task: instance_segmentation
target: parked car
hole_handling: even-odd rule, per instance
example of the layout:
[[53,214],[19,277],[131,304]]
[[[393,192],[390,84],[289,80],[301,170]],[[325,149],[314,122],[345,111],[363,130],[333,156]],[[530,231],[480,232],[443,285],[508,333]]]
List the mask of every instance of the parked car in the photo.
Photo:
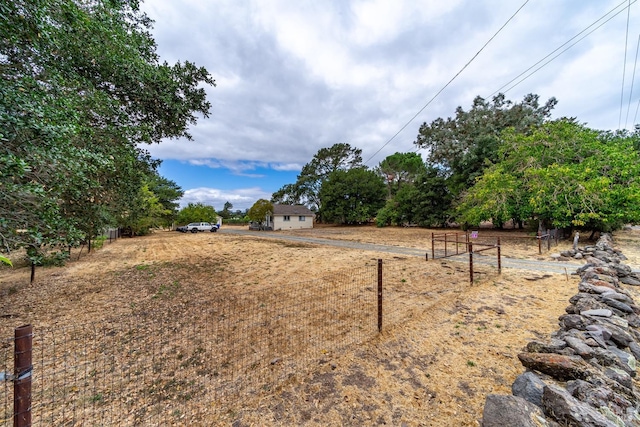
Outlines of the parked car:
[[177,230],[175,231],[182,232],[186,233],[187,231],[186,226],[179,226],[175,229]]
[[199,231],[204,231],[217,232],[221,224],[212,224],[208,222],[198,222],[196,223],[191,223],[184,227],[184,233],[189,231],[193,233],[197,233]]

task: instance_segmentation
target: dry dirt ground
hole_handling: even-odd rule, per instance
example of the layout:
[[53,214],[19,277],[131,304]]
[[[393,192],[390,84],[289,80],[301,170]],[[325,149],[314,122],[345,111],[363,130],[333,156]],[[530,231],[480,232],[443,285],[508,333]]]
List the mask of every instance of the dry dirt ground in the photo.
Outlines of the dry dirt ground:
[[[204,298],[214,290],[245,291],[278,284],[284,288],[289,284],[374,263],[376,259],[407,262],[402,294],[384,331],[361,346],[326,355],[325,361],[310,364],[308,371],[224,416],[187,422],[176,421],[176,425],[306,425],[477,426],[487,393],[508,394],[514,378],[524,371],[516,356],[530,339],[544,339],[557,329],[557,319],[577,290],[577,276],[505,268],[500,276],[491,267],[482,267],[479,281],[470,286],[466,264],[444,260],[429,260],[314,244],[277,241],[278,233],[265,233],[265,239],[224,233],[185,234],[172,232],[158,232],[146,237],[121,239],[90,254],[74,252],[66,267],[38,268],[35,283],[29,284],[29,269],[16,259],[16,268],[0,268],[0,337],[10,337],[17,326],[30,322],[36,328],[97,322],[115,316],[127,316],[139,310],[152,310]],[[285,234],[418,248],[429,251],[432,230],[414,228],[322,227]],[[539,255],[537,241],[525,232],[500,232],[488,230],[482,235],[502,236],[502,255],[512,258],[550,260],[549,251]],[[614,234],[615,243],[622,249],[632,267],[640,268],[640,230],[630,230]],[[550,250],[554,252],[570,247],[569,240]]]

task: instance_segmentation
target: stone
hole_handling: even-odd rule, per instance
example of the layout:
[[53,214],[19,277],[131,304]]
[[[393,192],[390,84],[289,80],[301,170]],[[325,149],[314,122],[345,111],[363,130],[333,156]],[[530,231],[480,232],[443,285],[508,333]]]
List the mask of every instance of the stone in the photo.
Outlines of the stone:
[[583,298],[578,301],[575,305],[575,310],[581,314],[588,311],[593,312],[601,310],[612,310],[606,303],[600,301],[600,298],[592,297],[586,297],[588,298]]
[[621,419],[624,422],[617,425],[638,425],[638,414],[634,407],[633,403],[623,396],[615,392],[608,387],[601,384],[592,384],[585,381],[577,380],[568,382],[566,386],[567,390],[573,397],[598,409],[607,419],[617,422]]
[[607,305],[622,312],[627,313],[633,313],[633,309],[628,305],[622,302],[612,298],[604,297],[606,296],[601,296],[601,301]]
[[578,287],[579,291],[592,294],[601,294],[611,292],[614,288],[607,286],[598,286],[584,281],[579,283]]
[[575,350],[578,355],[584,358],[589,358],[594,352],[593,348],[588,345],[581,339],[574,336],[566,336],[564,339],[571,348]]
[[534,353],[558,353],[568,346],[564,340],[554,338],[547,342],[535,341],[531,341],[527,344],[526,348],[527,352]]
[[544,387],[543,398],[543,404],[544,412],[550,416],[556,421],[562,425],[586,427],[616,427],[616,424],[608,419],[594,408],[587,404],[583,403],[569,394],[566,390],[554,385],[548,385]]
[[627,285],[634,286],[640,286],[640,279],[637,279],[631,276],[624,276],[626,277],[622,277],[618,280],[623,283]]
[[603,327],[612,334],[610,340],[622,347],[627,347],[630,342],[634,341],[633,336],[625,330],[613,324],[606,324],[606,322],[597,323]]
[[519,353],[518,357],[521,363],[528,369],[535,370],[553,377],[561,381],[576,379],[587,379],[593,375],[593,368],[579,356],[568,356],[550,353]]
[[601,295],[602,298],[608,298],[623,302],[630,305],[633,304],[633,300],[627,295],[622,293],[615,290],[616,291],[606,292],[602,294]]
[[578,259],[579,260],[584,258],[584,255],[583,257],[582,253],[579,252],[577,253],[573,256],[574,259]]
[[520,397],[537,406],[542,407],[542,396],[545,383],[538,375],[530,371],[526,371],[526,372],[518,376],[512,385],[512,394],[515,396]]
[[613,346],[609,346],[608,350],[617,356],[620,361],[621,361],[623,369],[628,372],[632,377],[636,376],[637,363],[635,357],[631,354],[625,351]]
[[522,398],[515,396],[506,396],[493,394],[489,394],[486,398],[481,425],[484,427],[503,427],[507,426],[530,427],[549,427],[558,425],[546,420],[542,411],[539,407]]
[[594,322],[578,314],[566,314],[559,317],[560,325],[566,330],[575,329],[579,330],[583,330],[589,325]]
[[640,359],[640,346],[637,342],[633,341],[628,344],[628,347],[630,351],[637,360]]
[[631,375],[624,370],[613,367],[607,367],[604,371],[604,375],[631,390],[633,386],[633,381]]
[[609,309],[589,309],[591,310],[586,310],[579,313],[583,316],[605,317],[607,318],[612,316],[613,312]]

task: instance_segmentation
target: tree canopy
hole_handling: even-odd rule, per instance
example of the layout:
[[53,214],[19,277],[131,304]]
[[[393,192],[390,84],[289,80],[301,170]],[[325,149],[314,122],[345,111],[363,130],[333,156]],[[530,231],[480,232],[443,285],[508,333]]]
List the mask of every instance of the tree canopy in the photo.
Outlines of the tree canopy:
[[194,222],[204,222],[217,223],[218,215],[213,206],[207,205],[199,202],[197,203],[190,203],[178,212],[176,220],[179,224],[184,225]]
[[556,98],[550,98],[544,105],[540,105],[538,95],[530,94],[524,97],[523,102],[515,103],[506,99],[503,94],[497,94],[490,102],[479,96],[474,99],[471,109],[467,112],[460,107],[455,110],[455,116],[446,119],[438,118],[429,124],[425,123],[421,125],[415,144],[419,147],[428,150],[428,163],[442,169],[447,175],[450,190],[456,195],[472,185],[477,177],[481,175],[485,168],[498,161],[498,148],[501,142],[501,133],[508,128],[513,128],[516,133],[527,133],[544,123],[549,117],[557,102]]
[[421,156],[415,152],[405,153],[396,153],[385,158],[379,165],[377,169],[378,173],[383,177],[387,185],[388,193],[388,197],[394,196],[401,188],[404,184],[413,184],[418,175],[426,171],[426,166]]
[[385,185],[381,177],[373,171],[363,167],[358,167],[348,170],[334,170],[323,183],[319,193],[322,208],[320,214],[324,221],[342,224],[351,224],[366,223],[376,216],[377,211],[384,206],[386,190]]
[[106,225],[131,226],[138,223],[135,214],[145,211],[160,220],[168,220],[176,208],[171,205],[181,190],[171,182],[162,182],[154,171],[158,164],[139,144],[158,142],[164,138],[190,138],[188,127],[199,115],[207,117],[210,105],[206,100],[203,84],[215,84],[207,70],[188,62],[174,64],[160,63],[150,32],[152,21],[138,9],[138,1],[17,0],[0,4],[0,142],[0,241],[5,252],[20,247],[40,248],[44,246],[71,245],[92,237]]
[[462,220],[471,224],[490,219],[497,223],[512,219],[536,219],[550,226],[583,228],[600,231],[611,231],[628,222],[637,223],[640,219],[640,155],[634,147],[640,137],[639,133],[619,132],[602,132],[590,129],[570,119],[561,119],[547,123],[528,134],[519,133],[512,129],[507,130],[499,150],[501,161],[488,168],[472,187],[466,192],[458,209]]
[[328,178],[330,174],[336,171],[341,170],[345,171],[354,168],[362,166],[361,149],[352,147],[347,143],[338,143],[328,148],[321,148],[314,156],[311,161],[304,166],[299,174],[295,183],[291,184],[287,184],[273,194],[271,200],[274,203],[287,204],[301,204],[306,206],[315,211],[321,211],[322,202],[319,196],[320,190],[324,181]]
[[247,212],[247,216],[251,221],[256,222],[262,226],[266,221],[267,216],[273,214],[273,204],[265,199],[258,199]]

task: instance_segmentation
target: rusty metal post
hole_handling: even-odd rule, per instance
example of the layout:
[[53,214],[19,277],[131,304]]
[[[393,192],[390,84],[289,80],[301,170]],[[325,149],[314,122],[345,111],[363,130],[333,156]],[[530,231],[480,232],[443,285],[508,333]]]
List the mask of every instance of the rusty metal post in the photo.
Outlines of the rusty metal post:
[[552,230],[547,229],[547,250],[550,251],[551,247],[551,238],[550,231]]
[[444,256],[447,257],[447,233],[444,233]]
[[500,237],[498,237],[497,240],[497,259],[498,271],[500,275],[501,273],[501,246]]
[[13,413],[14,427],[24,427],[31,426],[31,396],[32,374],[32,325],[25,325],[15,329],[14,366],[14,411]]
[[432,252],[432,259],[435,259],[434,237],[434,233],[432,232],[431,244]]
[[469,243],[468,245],[469,257],[469,270],[470,278],[470,282],[472,285],[474,280],[473,267],[473,254],[472,243]]
[[382,323],[383,315],[382,311],[383,307],[382,303],[383,293],[383,280],[382,275],[383,271],[382,266],[382,259],[378,259],[378,276],[377,274],[378,282],[378,331],[381,332],[382,330]]
[[538,231],[537,236],[538,242],[539,254],[542,254],[541,243],[541,235],[540,231]]

